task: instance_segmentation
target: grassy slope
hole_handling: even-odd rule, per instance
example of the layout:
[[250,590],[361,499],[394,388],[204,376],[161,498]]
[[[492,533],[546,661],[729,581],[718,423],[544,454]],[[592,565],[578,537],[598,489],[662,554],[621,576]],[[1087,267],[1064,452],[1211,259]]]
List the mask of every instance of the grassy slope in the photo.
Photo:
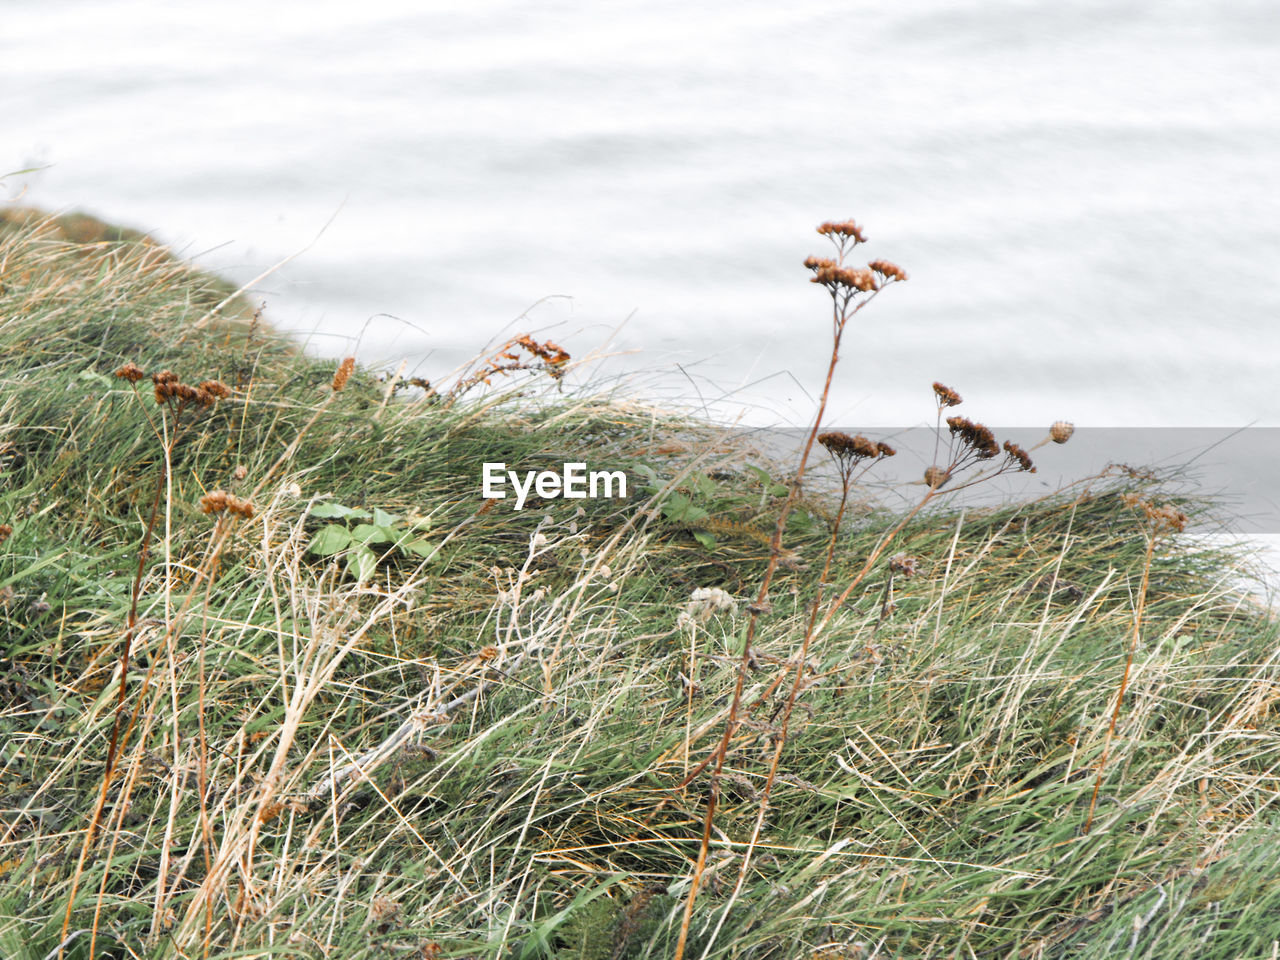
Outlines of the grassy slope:
[[[713,546],[646,510],[647,497],[478,512],[478,462],[649,464],[715,517],[768,526],[779,504],[707,426],[559,389],[535,373],[481,399],[449,405],[406,394],[383,406],[382,388],[360,370],[340,395],[328,390],[335,364],[307,359],[270,331],[192,324],[228,291],[152,247],[36,238],[27,227],[0,235],[0,520],[15,527],[0,558],[0,830],[0,956],[36,960],[56,946],[104,767],[117,687],[116,658],[160,451],[154,403],[106,375],[126,361],[225,381],[237,389],[179,442],[145,579],[127,703],[138,715],[106,808],[104,835],[80,871],[69,933],[98,924],[98,955],[344,957],[669,957],[700,831],[706,781],[673,789],[720,732],[746,616],[723,610],[690,629],[676,621],[695,586],[722,586],[741,599],[753,593],[765,560],[757,540],[721,529]],[[1035,504],[979,515],[929,514],[903,535],[922,572],[895,585],[896,608],[874,635],[885,574],[875,573],[816,643],[763,833],[736,903],[713,938],[732,893],[776,731],[766,704],[736,739],[688,955],[726,957],[1267,957],[1280,934],[1275,703],[1280,692],[1275,623],[1231,586],[1230,558],[1162,543],[1156,556],[1137,657],[1090,833],[1081,832],[1133,621],[1144,552],[1140,525],[1116,494],[1149,482],[1119,475]],[[390,510],[403,530],[419,519],[430,557],[394,550],[363,583],[306,549],[326,521],[308,515],[322,501]],[[787,570],[776,585],[748,689],[752,701],[794,652],[814,570]],[[208,489],[252,490],[322,405],[323,410],[213,562],[214,522],[195,506]],[[849,578],[887,520],[871,514],[842,533],[836,582]],[[809,504],[787,541],[816,568],[823,545],[822,504]],[[363,759],[368,778],[323,779],[415,718],[409,739],[391,755]],[[87,957],[89,934],[80,934],[65,955]]]

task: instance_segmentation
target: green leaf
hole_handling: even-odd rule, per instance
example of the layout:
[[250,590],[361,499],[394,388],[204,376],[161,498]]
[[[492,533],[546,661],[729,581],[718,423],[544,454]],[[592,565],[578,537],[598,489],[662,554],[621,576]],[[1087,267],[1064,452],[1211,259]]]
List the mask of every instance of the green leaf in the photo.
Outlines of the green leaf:
[[398,521],[399,517],[375,507],[373,510],[372,520],[375,525],[386,527],[393,527]]
[[350,508],[335,502],[328,502],[315,505],[310,512],[311,516],[323,519],[331,519],[335,518],[348,519],[352,518],[359,519],[370,519],[370,513],[362,508]]
[[429,556],[434,552],[435,548],[429,541],[420,538],[416,538],[402,542],[398,545],[401,550],[424,558]]
[[397,533],[385,527],[364,523],[355,526],[351,531],[351,538],[353,542],[364,544],[375,543],[392,543],[397,537]]
[[345,527],[335,524],[328,524],[320,529],[313,538],[309,546],[310,552],[326,557],[331,556],[345,549],[351,543],[351,535]]
[[348,552],[346,562],[346,571],[361,582],[372,576],[376,569],[377,563],[377,558],[371,549],[365,546],[358,546]]
[[787,485],[778,483],[779,484],[772,484],[769,488],[769,493],[776,497],[787,497],[791,491]]
[[692,484],[697,493],[705,497],[713,497],[716,492],[716,484],[712,479],[704,474],[698,474],[693,477]]
[[746,465],[745,469],[753,475],[762,486],[767,486],[772,483],[772,478],[766,471],[755,465]]
[[710,551],[716,549],[716,541],[713,535],[704,531],[695,531],[693,534],[694,538],[705,548]]

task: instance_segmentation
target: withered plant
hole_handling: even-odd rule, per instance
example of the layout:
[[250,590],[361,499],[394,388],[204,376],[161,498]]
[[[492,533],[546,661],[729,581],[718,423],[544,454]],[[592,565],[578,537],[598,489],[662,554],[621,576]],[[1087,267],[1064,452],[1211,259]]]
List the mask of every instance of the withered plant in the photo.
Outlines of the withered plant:
[[[890,445],[858,435],[821,431],[843,337],[850,321],[886,287],[908,280],[905,270],[886,259],[871,260],[865,267],[850,264],[853,251],[867,240],[861,227],[852,220],[823,222],[816,230],[832,242],[833,257],[808,256],[803,265],[813,273],[809,281],[823,287],[831,300],[831,350],[818,406],[775,526],[770,555],[755,602],[748,608],[750,616],[724,730],[713,752],[682,779],[680,789],[689,786],[708,766],[711,770],[701,840],[686,900],[674,957],[679,960],[684,956],[694,907],[709,852],[724,765],[734,737],[756,707],[768,701],[789,675],[795,673],[781,709],[767,775],[758,796],[758,809],[752,834],[740,862],[737,881],[703,952],[709,951],[747,879],[753,852],[758,843],[798,696],[805,684],[807,657],[811,643],[873,569],[879,558],[911,520],[955,478],[962,478],[950,488],[955,491],[1009,471],[1035,471],[1028,452],[1008,440],[1001,446],[990,429],[963,416],[948,416],[946,437],[938,428],[935,455],[946,454],[924,471],[925,492],[900,521],[881,537],[856,574],[837,597],[824,606],[824,594],[851,490],[856,480],[875,463],[896,453]],[[802,639],[796,654],[753,705],[743,708],[742,695],[746,678],[757,662],[752,648],[760,617],[770,611],[769,590],[784,549],[783,540],[789,511],[799,495],[815,439],[831,454],[841,481],[841,499]],[[936,381],[933,386],[939,424],[944,410],[962,403],[959,393]],[[1046,441],[1064,442],[1070,435],[1070,425],[1056,424]],[[915,558],[899,559],[897,573],[914,573]]]

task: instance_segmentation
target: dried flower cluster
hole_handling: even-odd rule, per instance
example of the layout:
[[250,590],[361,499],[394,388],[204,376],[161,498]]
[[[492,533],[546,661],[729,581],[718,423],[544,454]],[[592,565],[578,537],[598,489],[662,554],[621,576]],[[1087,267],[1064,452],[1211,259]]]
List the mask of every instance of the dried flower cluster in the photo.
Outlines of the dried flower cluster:
[[[450,394],[456,397],[479,383],[490,384],[493,376],[498,374],[507,375],[517,371],[542,369],[556,381],[562,378],[571,356],[565,349],[550,341],[539,342],[529,335],[525,334],[511,339],[496,353],[486,360],[482,368],[457,384],[451,389]],[[519,354],[519,350],[525,351],[529,356],[523,359]],[[541,361],[540,365],[531,361]]]
[[1002,444],[1010,464],[1016,463],[1020,471],[1035,473],[1036,469],[1031,459],[1026,451],[1019,445],[1007,440]]
[[903,282],[908,279],[906,272],[899,266],[889,261],[881,259],[870,261],[868,266],[871,270],[892,281]]
[[202,512],[207,514],[229,512],[240,516],[246,519],[250,519],[254,516],[255,508],[251,502],[221,490],[215,490],[201,498],[199,505]]
[[843,221],[826,221],[817,228],[817,232],[822,235],[851,238],[857,243],[866,242],[866,238],[862,231],[862,228],[851,219]]
[[[817,266],[810,266],[816,271],[810,281],[825,286],[830,290],[835,291],[839,288],[844,288],[850,291],[871,292],[880,288],[875,275],[871,270],[860,268],[847,268],[836,265],[831,261],[823,261]],[[809,258],[805,263],[809,266],[809,260],[820,258]]]
[[1153,530],[1157,533],[1166,532],[1182,532],[1185,528],[1189,519],[1185,513],[1170,505],[1156,505],[1136,494],[1130,493],[1123,496],[1124,503],[1131,508],[1141,510],[1148,521],[1152,523]]
[[13,533],[13,529],[11,525],[5,523],[0,525],[0,544],[6,542]]
[[[156,404],[167,405],[174,409],[190,404],[206,407],[212,406],[216,400],[232,396],[232,390],[220,380],[206,380],[194,386],[182,382],[177,373],[166,369],[149,375],[154,385]],[[114,371],[113,375],[134,385],[148,377],[145,371],[132,361]]]
[[935,381],[932,386],[940,407],[944,408],[958,405],[963,402],[961,396],[954,390],[939,382]]
[[532,355],[538,357],[551,367],[560,367],[567,363],[571,358],[569,353],[561,347],[549,340],[539,343],[527,334],[516,338],[515,344],[523,348]]
[[114,371],[114,376],[132,383],[136,383],[147,377],[146,372],[132,362],[129,362],[118,369]]
[[979,460],[991,459],[998,455],[1001,449],[991,430],[982,424],[974,422],[965,417],[953,416],[946,420],[952,436],[959,437],[961,442]]
[[1064,444],[1070,439],[1074,432],[1074,425],[1066,421],[1057,421],[1050,427],[1050,437],[1052,441],[1058,444]]
[[[861,435],[851,436],[844,432],[834,431],[820,434],[817,440],[836,460],[847,461],[881,456],[880,445]],[[892,451],[888,446],[884,445],[886,449]]]

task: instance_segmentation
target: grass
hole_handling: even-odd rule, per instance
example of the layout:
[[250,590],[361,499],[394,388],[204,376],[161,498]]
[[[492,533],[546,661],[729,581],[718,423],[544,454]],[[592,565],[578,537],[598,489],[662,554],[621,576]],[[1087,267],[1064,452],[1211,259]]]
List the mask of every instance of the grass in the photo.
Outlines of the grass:
[[[940,496],[909,523],[822,630],[812,634],[760,832],[736,898],[733,891],[757,822],[839,497],[811,491],[791,507],[768,612],[760,612],[728,750],[697,900],[688,897],[707,814],[708,779],[678,786],[722,741],[773,526],[784,508],[787,467],[762,461],[714,425],[592,392],[570,360],[484,361],[454,377],[471,391],[384,383],[358,367],[341,392],[330,389],[337,362],[306,357],[288,339],[245,319],[197,323],[229,295],[226,285],[133,238],[77,243],[21,223],[0,234],[0,518],[13,529],[0,552],[0,949],[5,958],[331,957],[620,958],[672,956],[690,902],[687,957],[1268,957],[1280,939],[1277,629],[1273,615],[1247,592],[1240,558],[1164,535],[1148,555],[1147,527],[1123,497],[1169,500],[1168,479],[1120,470],[1029,504],[965,513]],[[120,688],[120,654],[143,534],[166,448],[160,408],[110,373],[125,363],[227,382],[235,394],[193,417],[169,451],[124,692],[124,734],[93,842],[85,843],[102,792]],[[480,462],[551,466],[567,459],[627,470],[635,483],[628,500],[548,501],[519,513],[479,499]],[[826,594],[839,595],[899,516],[855,510],[840,529]],[[366,510],[400,539],[369,541],[379,556],[371,571],[312,548],[325,526],[360,524],[333,506]],[[253,500],[252,519],[201,513],[199,500],[216,489]],[[886,607],[890,552],[920,558],[914,576],[896,578]],[[703,587],[721,587],[734,604],[690,600]],[[1132,650],[1123,705],[1110,732],[1117,688]],[[1176,506],[1192,514],[1212,507],[1183,497]]]

